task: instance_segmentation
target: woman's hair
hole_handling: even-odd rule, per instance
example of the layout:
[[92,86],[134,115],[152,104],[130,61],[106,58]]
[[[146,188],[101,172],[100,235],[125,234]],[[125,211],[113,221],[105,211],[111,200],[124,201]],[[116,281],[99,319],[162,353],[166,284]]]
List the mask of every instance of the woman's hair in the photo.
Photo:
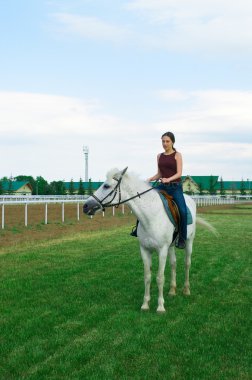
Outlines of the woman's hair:
[[[162,135],[161,139],[162,138],[166,136],[170,138],[173,144],[175,143],[175,137],[173,133],[171,132],[166,132]],[[176,152],[176,150],[173,145],[173,148]]]

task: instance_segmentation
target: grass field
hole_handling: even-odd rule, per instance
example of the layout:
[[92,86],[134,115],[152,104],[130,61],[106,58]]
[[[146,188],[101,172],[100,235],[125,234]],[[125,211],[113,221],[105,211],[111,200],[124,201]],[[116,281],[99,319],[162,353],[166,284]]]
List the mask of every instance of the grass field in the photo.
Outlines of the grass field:
[[157,300],[157,287],[155,278],[157,269],[157,258],[154,254],[151,309],[147,314],[140,311],[144,291],[142,263],[137,240],[129,236],[130,227],[134,221],[132,215],[88,219],[83,217],[80,223],[69,222],[62,227],[56,222],[46,226],[38,223],[26,229],[20,225],[1,232],[0,268],[1,274],[0,302],[1,306],[0,321],[0,379],[183,379],[187,380],[251,379],[251,271],[251,247],[252,213],[251,206],[246,205],[236,208],[216,208],[203,216],[220,231],[219,240],[202,228],[198,228],[192,260],[191,277],[191,297],[182,296],[184,275],[183,252],[178,252],[177,278],[178,296],[168,298],[169,266],[166,271],[165,299],[167,312],[163,315],[156,314]]

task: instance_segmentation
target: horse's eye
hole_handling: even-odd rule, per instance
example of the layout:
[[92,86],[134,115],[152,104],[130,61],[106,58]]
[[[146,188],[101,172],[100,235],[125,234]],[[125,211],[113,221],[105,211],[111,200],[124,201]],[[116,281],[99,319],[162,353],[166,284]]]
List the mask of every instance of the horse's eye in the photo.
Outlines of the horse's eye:
[[107,184],[105,184],[102,186],[106,189],[109,189],[111,187]]

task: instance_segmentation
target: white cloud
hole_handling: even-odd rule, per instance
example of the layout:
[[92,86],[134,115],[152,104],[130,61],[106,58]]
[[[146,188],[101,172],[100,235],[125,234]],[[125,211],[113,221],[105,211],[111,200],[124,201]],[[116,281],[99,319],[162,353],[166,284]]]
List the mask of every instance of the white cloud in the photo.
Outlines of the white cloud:
[[[170,112],[169,124],[173,126],[178,133],[194,134],[207,132],[207,134],[212,133],[217,133],[217,135],[223,132],[227,134],[227,141],[229,136],[237,134],[237,139],[240,134],[249,134],[252,138],[252,133],[251,129],[252,123],[252,111],[251,107],[252,101],[252,91],[228,91],[215,89],[217,90],[195,91],[163,90],[159,92],[160,98],[174,106],[175,101],[177,105],[174,110]],[[157,125],[157,129],[161,129],[167,126],[167,120]]]
[[80,177],[84,178],[84,164],[82,146],[87,144],[90,148],[90,175],[94,179],[103,178],[108,168],[115,165],[115,160],[124,164],[126,156],[122,153],[122,141],[132,134],[135,129],[134,125],[128,124],[111,115],[105,113],[98,101],[87,101],[77,98],[42,94],[7,92],[0,92],[0,145],[1,157],[5,157],[0,162],[0,178],[5,175],[29,174],[34,176],[41,175],[50,180],[61,179],[70,180],[73,176],[77,181]]
[[250,178],[252,177],[252,143],[216,143],[201,142],[201,143],[190,142],[189,144],[182,144],[181,149],[183,153],[184,167],[183,171],[185,175],[217,175],[222,176],[224,180],[238,180]]
[[[252,51],[252,2],[245,0],[231,3],[226,0],[190,0],[133,0],[126,3],[123,8],[124,14],[124,21],[119,17],[117,7],[111,8],[111,13],[113,12],[113,21],[96,17],[65,12],[51,14],[54,25],[53,29],[64,36],[68,35],[82,38],[108,42],[146,48],[188,53],[197,51],[209,55],[232,55],[241,54],[250,55]],[[130,18],[131,13],[135,14],[134,18]]]
[[251,107],[252,101],[252,92],[248,91],[227,91],[218,89],[214,90],[198,91],[187,91],[174,89],[167,89],[159,92],[160,99],[165,103],[169,113],[163,121],[155,124],[155,128],[160,135],[167,130],[174,131],[176,138],[176,148],[183,153],[184,163],[184,174],[205,175],[209,174],[222,175],[225,180],[231,179],[252,178],[252,111]]
[[92,17],[83,15],[72,14],[66,13],[57,13],[52,15],[54,19],[58,25],[58,30],[60,33],[80,36],[80,37],[99,40],[107,40],[112,41],[117,43],[123,40],[125,41],[131,37],[131,33],[130,30],[119,25],[115,25],[100,19],[96,17]]
[[149,26],[155,27],[151,35],[146,35],[146,42],[158,47],[178,51],[188,51],[199,50],[209,53],[215,52],[222,53],[234,53],[238,51],[246,53],[252,53],[252,3],[247,0],[242,0],[238,2],[232,2],[225,0],[207,0],[203,1],[199,0],[133,0],[127,3],[125,8],[132,11],[137,12],[144,17]]
[[122,168],[126,166],[146,178],[154,174],[156,170],[156,154],[162,150],[160,138],[162,133],[170,129],[176,134],[176,148],[183,153],[184,163],[184,174],[199,175],[213,174],[222,175],[225,180],[231,179],[252,178],[252,113],[251,109],[252,99],[252,92],[214,90],[210,91],[187,91],[176,89],[167,89],[159,92],[160,100],[169,112],[162,122],[153,123],[133,123],[105,114],[97,101],[85,101],[81,99],[43,94],[0,92],[0,143],[1,155],[5,159],[0,161],[0,177],[7,175],[29,174],[34,176],[41,175],[49,180],[58,179],[66,180],[84,178],[84,160],[82,150],[82,145],[88,145],[90,149],[90,165],[89,174],[93,180],[103,179],[110,168],[115,167]]
[[182,101],[187,100],[190,95],[187,91],[184,91],[176,89],[171,89],[167,90],[163,90],[159,91],[159,96],[165,100],[172,102]]
[[85,101],[80,99],[61,96],[56,96],[45,94],[22,93],[8,92],[0,92],[0,131],[2,135],[7,134],[16,133],[34,135],[70,135],[74,133],[84,133],[87,135],[94,135],[105,129],[108,134],[114,131],[118,122],[116,118],[102,113],[97,102],[93,101]]

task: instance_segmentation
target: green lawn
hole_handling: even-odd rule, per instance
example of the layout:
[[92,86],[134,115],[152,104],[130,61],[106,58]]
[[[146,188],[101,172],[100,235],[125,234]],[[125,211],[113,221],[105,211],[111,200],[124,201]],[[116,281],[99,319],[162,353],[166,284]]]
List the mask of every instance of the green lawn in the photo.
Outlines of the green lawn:
[[0,294],[1,311],[0,316],[0,379],[163,379],[188,380],[251,379],[251,350],[251,288],[249,266],[251,262],[251,240],[252,220],[251,215],[203,215],[206,219],[214,224],[218,229],[223,228],[218,239],[202,228],[198,228],[192,259],[191,276],[191,297],[182,296],[184,275],[183,252],[179,251],[177,271],[178,295],[173,298],[168,297],[169,265],[166,271],[165,299],[167,312],[162,315],[156,314],[157,300],[157,287],[156,282],[157,258],[154,254],[151,309],[147,314],[140,311],[144,291],[142,263],[137,240],[129,236],[129,226],[107,231],[91,232],[56,240],[44,240],[35,246],[15,247],[0,256],[1,285]]

